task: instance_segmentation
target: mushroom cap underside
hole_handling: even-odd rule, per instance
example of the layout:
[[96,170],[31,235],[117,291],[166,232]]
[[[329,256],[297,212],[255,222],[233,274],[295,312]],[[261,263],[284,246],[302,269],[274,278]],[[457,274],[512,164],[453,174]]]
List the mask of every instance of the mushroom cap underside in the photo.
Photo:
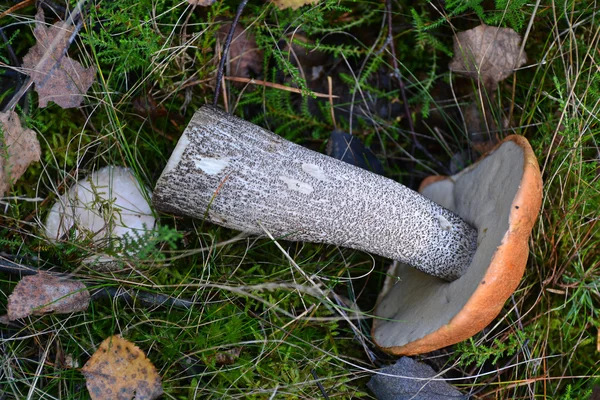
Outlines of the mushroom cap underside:
[[425,353],[460,342],[479,332],[499,314],[506,300],[516,289],[523,275],[528,255],[528,240],[540,209],[542,196],[542,182],[538,163],[530,145],[524,137],[512,135],[470,167],[451,177],[430,177],[422,183],[420,193],[456,213],[478,230],[478,247],[471,264],[463,276],[450,283],[398,263],[389,272],[375,312],[372,334],[375,343],[386,352],[399,355],[411,355]]

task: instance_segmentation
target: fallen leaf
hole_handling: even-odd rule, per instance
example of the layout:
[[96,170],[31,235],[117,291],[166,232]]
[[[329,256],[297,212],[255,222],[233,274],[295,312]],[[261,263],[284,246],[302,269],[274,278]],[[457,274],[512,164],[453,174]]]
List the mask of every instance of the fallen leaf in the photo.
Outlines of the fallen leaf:
[[510,28],[500,28],[485,25],[481,25],[470,30],[458,33],[454,38],[454,57],[448,67],[453,71],[479,81],[490,89],[495,89],[499,82],[511,75],[514,71],[526,62],[526,54],[520,51],[521,36]]
[[239,357],[241,353],[242,349],[241,347],[237,347],[215,354],[214,357],[215,364],[218,366],[230,365],[234,364]]
[[[263,53],[258,47],[255,39],[253,35],[238,23],[235,27],[229,51],[229,75],[248,78],[258,75],[262,72],[263,62]],[[221,43],[224,43],[231,28],[231,23],[227,23],[222,25],[217,34]]]
[[308,4],[314,4],[318,2],[320,0],[273,0],[273,3],[281,10],[289,8],[296,9]]
[[23,58],[23,66],[24,72],[30,75],[35,84],[35,89],[39,96],[39,107],[45,107],[50,100],[64,108],[71,108],[79,106],[82,102],[85,94],[93,82],[96,70],[92,67],[86,69],[78,62],[68,57],[65,53],[69,45],[71,35],[74,31],[73,27],[64,22],[58,22],[50,26],[45,26],[43,9],[40,8],[36,16],[36,27],[33,32],[37,42]]
[[39,161],[41,152],[39,143],[37,139],[36,134],[33,130],[23,128],[18,115],[13,110],[5,113],[0,113],[0,197],[4,195],[13,183],[21,177],[31,163]]
[[212,5],[216,0],[187,0],[187,2],[191,5],[193,5],[205,7]]
[[116,334],[104,340],[98,349],[81,370],[85,377],[88,390],[93,400],[130,400],[135,396],[135,400],[144,400],[155,399],[163,393],[160,376],[154,366],[139,347]]
[[43,315],[49,313],[69,313],[81,311],[87,309],[90,299],[90,295],[83,283],[61,278],[45,273],[39,273],[39,274],[23,277],[13,291],[8,300],[8,316],[9,320],[13,320],[26,317],[30,315]]

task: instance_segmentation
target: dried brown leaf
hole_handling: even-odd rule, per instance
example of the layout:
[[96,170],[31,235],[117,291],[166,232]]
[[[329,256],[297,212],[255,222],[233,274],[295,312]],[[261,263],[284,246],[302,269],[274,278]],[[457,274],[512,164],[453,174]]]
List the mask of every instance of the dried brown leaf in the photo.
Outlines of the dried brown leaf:
[[[242,26],[239,24],[235,27],[229,51],[229,74],[235,76],[249,78],[257,75],[262,72],[263,62],[263,53],[258,47],[254,36]],[[231,22],[221,26],[217,34],[220,41],[224,43],[231,27]]]
[[511,75],[514,71],[526,62],[526,54],[520,51],[521,36],[510,28],[500,28],[485,25],[481,25],[470,30],[458,33],[454,39],[454,51],[455,55],[449,66],[450,70],[479,81],[490,89],[495,89],[499,82]]
[[83,283],[64,279],[45,273],[38,273],[40,274],[25,277],[18,283],[8,300],[8,316],[9,320],[13,320],[26,317],[30,315],[43,315],[49,313],[69,313],[81,311],[87,309],[90,299],[90,295]]
[[92,67],[86,69],[78,62],[68,57],[65,53],[69,45],[70,38],[74,29],[65,22],[58,22],[51,26],[46,26],[44,22],[44,14],[41,7],[36,16],[36,27],[33,32],[37,42],[23,58],[23,67],[26,73],[30,75],[35,84],[35,89],[39,96],[39,107],[45,107],[50,100],[64,108],[78,107],[82,102],[85,94],[93,82],[96,69]]
[[160,376],[154,366],[139,347],[116,334],[104,340],[98,349],[81,370],[85,377],[88,390],[93,400],[131,400],[135,394],[135,400],[142,400],[155,399],[163,393]]
[[34,131],[22,127],[19,117],[13,110],[5,113],[0,113],[0,196],[4,195],[13,183],[21,177],[31,163],[39,161],[41,152],[39,143]]
[[320,0],[273,0],[273,2],[280,10],[290,8],[294,9],[294,10],[308,4],[314,4],[318,2]]
[[231,349],[221,352],[214,354],[214,360],[216,365],[219,366],[230,365],[234,364],[239,357],[242,351],[242,347],[236,347]]

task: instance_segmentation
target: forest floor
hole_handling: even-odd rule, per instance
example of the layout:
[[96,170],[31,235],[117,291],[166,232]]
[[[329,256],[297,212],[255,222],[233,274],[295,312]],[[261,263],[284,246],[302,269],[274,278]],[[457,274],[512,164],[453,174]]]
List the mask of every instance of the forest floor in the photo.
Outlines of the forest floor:
[[[15,183],[7,178],[0,217],[0,314],[10,313],[8,298],[26,272],[48,271],[85,284],[92,297],[86,310],[61,314],[41,312],[12,320],[0,318],[0,399],[89,399],[84,366],[106,338],[117,335],[138,346],[156,369],[166,398],[375,398],[366,383],[377,371],[398,359],[376,347],[371,332],[375,309],[391,260],[343,247],[245,235],[200,219],[149,210],[158,220],[154,229],[116,241],[76,223],[49,234],[48,219],[53,205],[89,174],[109,165],[128,167],[141,188],[153,188],[194,112],[216,98],[219,108],[308,148],[325,154],[333,131],[348,132],[371,149],[385,176],[416,190],[426,176],[457,174],[505,137],[516,133],[528,139],[539,164],[543,183],[542,206],[529,240],[529,254],[524,277],[495,320],[470,339],[417,356],[461,392],[476,398],[584,399],[590,397],[599,377],[600,323],[597,310],[600,300],[600,143],[600,3],[585,0],[455,0],[317,1],[294,9],[287,0],[249,2],[240,16],[225,63],[222,84],[217,88],[217,70],[239,2],[219,1],[207,6],[185,1],[127,0],[35,1],[23,0],[0,5],[0,107],[3,117],[11,110],[39,142],[39,156]],[[484,43],[481,57],[488,61],[459,71],[456,41],[464,31],[501,27],[507,41]],[[116,208],[112,200],[94,200],[92,208],[101,216]],[[8,143],[3,144],[3,161],[28,158],[24,149],[11,156]],[[495,68],[509,71],[501,76],[487,73]],[[1,130],[6,141],[10,130],[6,123]],[[5,182],[0,168],[0,189]]]

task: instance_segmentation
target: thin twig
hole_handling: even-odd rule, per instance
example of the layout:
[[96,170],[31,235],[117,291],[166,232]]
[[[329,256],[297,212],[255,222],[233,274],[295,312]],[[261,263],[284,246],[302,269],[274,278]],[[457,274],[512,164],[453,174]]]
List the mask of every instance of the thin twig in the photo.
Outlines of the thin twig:
[[[348,133],[353,135],[353,120],[356,92],[359,91],[367,111],[370,112],[368,102],[363,92],[359,82],[358,76],[361,76],[372,54],[376,54],[379,52],[374,52],[376,46],[381,36],[381,32],[385,23],[385,18],[383,18],[381,27],[377,38],[369,49],[369,50],[358,71],[358,74],[355,74],[350,64],[342,52],[341,56],[343,60],[347,66],[352,76],[355,81],[355,84],[352,90],[350,105],[349,116],[349,120]],[[386,44],[381,47],[385,49]]]
[[138,302],[148,308],[161,306],[164,307],[171,307],[183,309],[191,309],[193,306],[201,304],[201,303],[186,299],[175,298],[171,296],[156,293],[152,293],[138,290],[127,291],[119,287],[114,287],[104,287],[95,291],[92,295],[92,299],[108,298],[112,298],[120,300],[130,304]]
[[320,381],[318,376],[316,373],[315,369],[311,369],[311,373],[316,382],[317,386],[321,392],[325,400],[329,400],[329,397],[326,392],[323,386]]
[[392,4],[392,0],[386,0],[386,10],[388,21],[388,37],[386,41],[386,46],[389,46],[390,51],[392,58],[392,63],[394,76],[398,82],[402,98],[405,114],[408,120],[409,130],[415,140],[416,140],[414,126],[411,116],[410,110],[407,99],[406,90],[399,68],[396,55],[395,46],[393,40]]
[[248,0],[243,0],[239,5],[234,19],[232,23],[222,51],[221,59],[218,67],[216,83],[213,102],[213,106],[217,107],[219,96],[220,88],[224,70],[225,62],[227,58],[230,45],[232,41],[235,28],[237,26],[239,19]]
[[[299,317],[253,293],[265,291],[287,290],[309,295],[317,299],[324,300],[327,296],[320,287],[303,285],[294,283],[267,282],[262,284],[250,285],[232,286],[212,283],[188,285],[187,288],[197,288],[222,290],[253,299],[268,306],[273,310],[289,318]],[[136,300],[148,307],[173,307],[186,309],[199,304],[196,300],[182,299],[138,289],[127,292],[121,289],[107,287],[98,290],[98,283],[87,283],[86,287],[94,292],[92,296],[95,299],[112,296],[119,300],[129,302]],[[15,274],[35,275],[43,270],[18,264],[0,256],[0,272]],[[332,317],[307,317],[307,321],[338,321],[343,320],[348,321],[357,318],[344,316],[344,318]],[[172,287],[168,285],[164,286],[146,285],[122,279],[117,280],[122,285],[135,285],[150,288],[155,290],[159,288]],[[42,271],[53,276],[67,277],[67,274],[49,271]]]
[[19,62],[17,57],[11,45],[10,41],[6,35],[5,35],[4,31],[0,25],[0,36],[4,42],[5,43],[5,47],[8,53],[9,59],[12,65],[16,67],[20,66],[19,65]]
[[[532,29],[536,14],[542,0],[537,0],[534,6],[528,25],[524,34],[522,42],[517,60],[520,60],[524,52],[525,46],[527,42],[529,36]],[[513,97],[510,106],[509,112],[508,121],[511,121],[514,111],[515,101],[514,97],[516,92],[516,80],[517,82],[516,75],[513,81],[513,88],[512,93]]]
[[[93,291],[92,298],[96,300],[102,298],[114,298],[125,302],[129,304],[138,301],[146,307],[172,307],[185,309],[189,309],[198,303],[191,300],[176,298],[166,295],[137,290],[127,291],[122,288],[110,287],[103,287],[98,289],[96,284],[86,284],[87,288]],[[43,271],[34,267],[24,265],[11,261],[4,257],[0,256],[0,272],[3,272],[22,276],[27,275],[36,275]],[[42,272],[56,276],[66,277],[67,274],[50,271],[44,271]]]
[[334,97],[332,93],[332,80],[331,76],[327,76],[328,84],[328,94],[332,123],[334,127],[334,130],[338,131],[337,130],[337,126],[335,117],[333,99]]
[[412,137],[414,146],[427,156],[432,161],[445,173],[449,174],[450,170],[446,167],[429,152],[420,142],[417,137],[414,127],[406,93],[406,88],[400,72],[397,60],[395,48],[393,41],[392,16],[392,0],[386,0],[386,10],[388,21],[388,38],[386,41],[386,46],[389,46],[392,62],[394,76],[398,82],[401,94],[405,114],[408,121],[409,130]]
[[[222,79],[240,83],[253,84],[277,89],[294,93],[301,94],[303,93],[301,89],[291,87],[266,81],[249,78],[241,77],[226,76],[222,78]],[[339,98],[339,96],[313,92],[308,92],[308,95],[313,96],[320,98]]]
[[4,272],[12,274],[31,275],[36,275],[39,271],[38,269],[31,267],[22,265],[9,260],[7,258],[0,256],[0,272]]
[[35,0],[25,0],[9,8],[1,13],[0,14],[0,18],[2,18],[9,15],[18,10],[26,7],[30,5],[35,3]]

